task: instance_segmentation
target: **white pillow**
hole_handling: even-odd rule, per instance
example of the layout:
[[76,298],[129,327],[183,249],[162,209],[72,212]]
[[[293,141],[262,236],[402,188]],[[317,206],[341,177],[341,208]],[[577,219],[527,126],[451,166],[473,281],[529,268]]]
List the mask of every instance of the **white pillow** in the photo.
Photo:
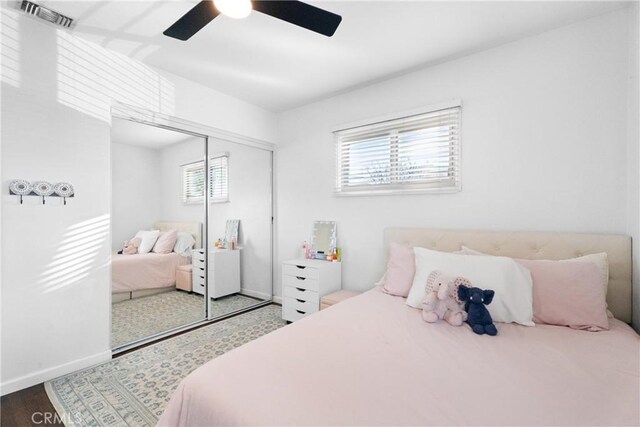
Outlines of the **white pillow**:
[[160,230],[142,230],[135,234],[135,238],[140,238],[141,242],[137,253],[142,254],[149,253],[154,246],[160,234]]
[[425,286],[428,275],[434,270],[440,270],[451,276],[462,276],[470,280],[473,285],[485,289],[490,289],[496,291],[492,302],[487,307],[494,322],[517,323],[527,326],[533,326],[532,278],[528,269],[507,257],[465,255],[442,252],[416,247],[414,249],[416,265],[416,271],[413,283],[406,302],[410,307],[421,308],[421,304],[425,297]]
[[173,251],[178,254],[185,257],[191,257],[191,250],[195,243],[195,240],[191,234],[183,232],[178,232],[177,235],[176,242],[174,246]]

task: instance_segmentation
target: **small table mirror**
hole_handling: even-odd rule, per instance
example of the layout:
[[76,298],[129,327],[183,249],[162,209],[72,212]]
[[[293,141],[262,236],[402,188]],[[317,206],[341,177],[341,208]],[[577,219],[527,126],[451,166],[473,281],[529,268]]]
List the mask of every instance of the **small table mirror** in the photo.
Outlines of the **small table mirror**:
[[233,240],[238,244],[238,241],[239,220],[226,220],[225,240],[229,246]]
[[336,248],[337,242],[337,238],[336,223],[333,221],[314,221],[311,243],[311,249],[318,254],[329,254],[332,248]]

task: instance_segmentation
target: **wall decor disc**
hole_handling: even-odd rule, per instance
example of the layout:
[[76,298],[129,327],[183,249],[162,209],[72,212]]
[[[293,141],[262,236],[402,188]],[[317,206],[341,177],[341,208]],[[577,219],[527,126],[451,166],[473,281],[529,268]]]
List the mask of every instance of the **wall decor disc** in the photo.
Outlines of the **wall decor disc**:
[[69,183],[63,182],[59,182],[54,185],[54,190],[57,195],[61,197],[69,197],[73,195],[74,193],[74,187]]
[[50,182],[44,181],[33,182],[33,191],[36,195],[41,196],[49,196],[54,193],[54,189]]
[[25,180],[19,179],[10,181],[10,191],[17,195],[28,195],[33,191],[33,187],[31,183]]

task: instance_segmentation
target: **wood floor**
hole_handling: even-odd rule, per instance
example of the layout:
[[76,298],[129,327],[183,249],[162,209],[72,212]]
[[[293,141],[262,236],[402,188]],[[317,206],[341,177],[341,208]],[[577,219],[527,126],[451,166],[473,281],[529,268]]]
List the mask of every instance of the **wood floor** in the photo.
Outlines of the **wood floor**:
[[46,394],[43,383],[38,385],[3,396],[0,401],[1,421],[2,426],[63,426]]

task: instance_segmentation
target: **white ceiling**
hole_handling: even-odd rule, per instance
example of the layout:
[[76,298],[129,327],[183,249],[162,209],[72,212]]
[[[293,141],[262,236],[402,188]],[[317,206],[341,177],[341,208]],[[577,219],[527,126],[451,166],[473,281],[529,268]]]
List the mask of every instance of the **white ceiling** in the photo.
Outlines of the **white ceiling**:
[[501,1],[495,2],[469,1],[308,1],[313,4],[341,15],[343,20],[334,37],[328,38],[257,12],[242,20],[219,16],[186,43],[163,36],[162,32],[197,3],[197,0],[173,1],[82,1],[62,2],[49,0],[42,3],[77,19],[76,34],[107,47],[143,61],[147,64],[171,72],[272,111],[283,111],[416,69],[532,35],[608,12],[625,6],[625,2],[599,1]]
[[114,118],[112,123],[111,138],[111,142],[120,144],[131,145],[145,148],[158,149],[177,143],[198,137],[196,137],[183,133],[127,120]]

